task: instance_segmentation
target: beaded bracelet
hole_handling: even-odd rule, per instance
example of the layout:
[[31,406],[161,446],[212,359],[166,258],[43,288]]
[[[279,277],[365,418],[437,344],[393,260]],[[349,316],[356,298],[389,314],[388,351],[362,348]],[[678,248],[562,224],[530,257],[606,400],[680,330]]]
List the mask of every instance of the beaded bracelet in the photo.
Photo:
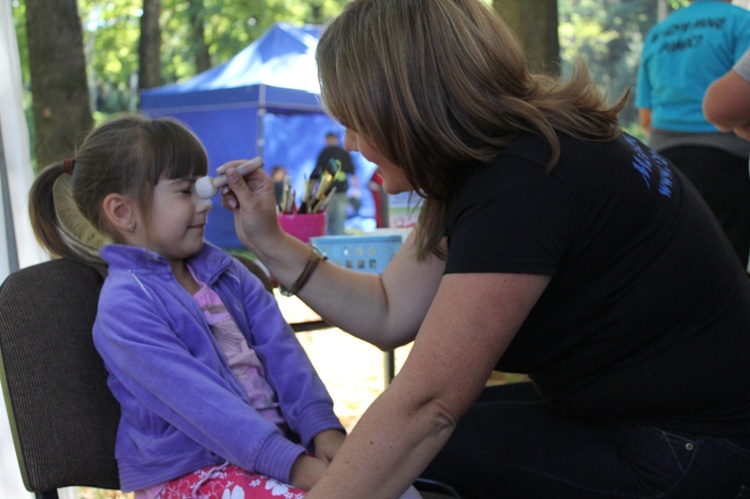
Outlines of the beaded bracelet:
[[284,286],[279,286],[280,292],[283,296],[292,296],[297,294],[302,289],[309,279],[310,277],[321,261],[328,259],[320,253],[318,249],[311,245],[311,255],[306,264],[301,274],[289,288],[285,288]]

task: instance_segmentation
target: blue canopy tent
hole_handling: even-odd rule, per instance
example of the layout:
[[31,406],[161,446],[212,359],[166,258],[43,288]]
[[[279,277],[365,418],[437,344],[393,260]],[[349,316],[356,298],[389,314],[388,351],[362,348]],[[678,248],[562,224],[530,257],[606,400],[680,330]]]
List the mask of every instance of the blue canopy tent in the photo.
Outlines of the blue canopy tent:
[[[187,124],[203,142],[208,153],[211,173],[219,166],[229,160],[262,156],[267,171],[277,164],[285,167],[294,180],[293,187],[299,193],[304,192],[304,176],[309,176],[328,131],[342,131],[341,126],[324,114],[320,106],[315,51],[323,27],[317,26],[298,27],[279,22],[269,29],[266,33],[227,62],[180,83],[141,91],[141,111],[150,116],[172,116]],[[205,239],[225,248],[241,248],[234,229],[232,213],[220,208],[210,212]],[[375,167],[360,157],[356,157],[357,174],[364,185]]]

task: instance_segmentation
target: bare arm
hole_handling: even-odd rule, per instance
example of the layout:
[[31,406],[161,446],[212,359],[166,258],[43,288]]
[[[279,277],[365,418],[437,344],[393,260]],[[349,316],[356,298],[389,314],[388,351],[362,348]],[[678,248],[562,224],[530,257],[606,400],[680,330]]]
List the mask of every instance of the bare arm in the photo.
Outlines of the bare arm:
[[703,102],[703,110],[707,120],[723,131],[735,130],[738,135],[750,140],[750,100],[750,83],[739,75],[736,71],[731,70],[708,87]]
[[[414,237],[410,236],[381,276],[348,270],[327,262],[321,262],[298,296],[327,321],[350,333],[383,349],[389,349],[413,340],[437,290],[445,263],[434,257],[422,263],[416,261],[413,252]],[[302,272],[311,252],[309,247],[295,238],[284,233],[279,227],[276,216],[272,181],[261,170],[248,175],[245,182],[229,171],[229,185],[234,193],[232,198],[225,194],[224,204],[233,208],[235,212],[236,229],[241,241],[253,251],[282,285],[290,286]],[[236,206],[230,206],[233,199]]]
[[[480,393],[490,373],[549,282],[549,276],[513,274],[454,274],[443,276],[444,263],[434,258],[418,265],[412,254],[413,241],[408,239],[382,276],[357,273],[326,263],[321,264],[299,295],[327,319],[369,341],[381,345],[410,339],[419,331],[409,357],[394,382],[370,407],[336,455],[321,481],[310,492],[309,497],[362,498],[397,497],[421,472],[447,441],[457,421]],[[233,195],[225,195],[224,204],[235,210],[238,233],[242,242],[255,251],[282,284],[288,285],[298,277],[311,253],[308,247],[280,230],[276,219],[271,181],[261,172],[254,172],[244,181],[228,174]]]
[[406,238],[400,249],[386,268],[381,276],[353,271],[327,262],[322,263],[299,294],[300,298],[329,322],[348,332],[385,350],[396,347],[414,339],[438,288],[444,267],[444,262],[433,256],[427,262],[418,262],[414,255],[414,232]]
[[650,133],[651,124],[652,120],[652,113],[651,109],[647,108],[638,108],[639,115],[640,125],[647,135]]
[[513,274],[452,274],[445,276],[407,360],[400,373],[386,391],[371,405],[344,444],[321,480],[310,492],[308,498],[380,498],[397,497],[422,471],[447,441],[457,421],[479,395],[491,371],[550,280],[547,276]]

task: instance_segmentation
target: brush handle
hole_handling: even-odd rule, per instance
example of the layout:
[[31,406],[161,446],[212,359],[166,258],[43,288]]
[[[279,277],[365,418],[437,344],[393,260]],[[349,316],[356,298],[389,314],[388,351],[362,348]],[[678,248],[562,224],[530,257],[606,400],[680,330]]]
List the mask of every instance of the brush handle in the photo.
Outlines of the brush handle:
[[[264,166],[264,163],[261,157],[257,157],[242,163],[236,167],[238,173],[243,176]],[[225,174],[212,178],[212,182],[213,186],[217,189],[226,185],[228,182]]]
[[[219,188],[228,184],[226,175],[221,175],[214,178],[207,176],[202,177],[197,180],[195,184],[196,193],[202,198],[207,199],[212,197],[217,194]],[[262,167],[264,163],[261,157],[257,157],[240,164],[237,168],[238,173],[243,176]]]

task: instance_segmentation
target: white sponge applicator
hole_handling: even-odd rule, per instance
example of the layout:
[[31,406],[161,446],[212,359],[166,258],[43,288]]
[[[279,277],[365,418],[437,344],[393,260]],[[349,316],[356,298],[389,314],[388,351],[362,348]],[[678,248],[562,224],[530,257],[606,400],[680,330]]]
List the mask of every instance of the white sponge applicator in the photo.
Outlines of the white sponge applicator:
[[[226,175],[221,175],[216,177],[205,176],[198,179],[195,184],[195,192],[202,198],[207,199],[212,197],[217,193],[219,188],[227,184],[227,180]],[[257,157],[240,164],[236,169],[241,176],[261,168],[264,164],[262,158]]]

